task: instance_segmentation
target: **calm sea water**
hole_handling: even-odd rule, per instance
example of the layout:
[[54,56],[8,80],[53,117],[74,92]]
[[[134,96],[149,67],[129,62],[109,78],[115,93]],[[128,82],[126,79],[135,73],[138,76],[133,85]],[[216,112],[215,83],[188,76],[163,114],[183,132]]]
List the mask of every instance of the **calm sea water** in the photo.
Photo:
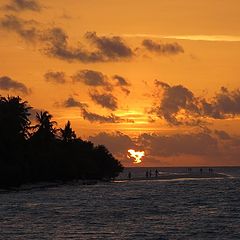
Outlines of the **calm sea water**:
[[[233,176],[233,178],[166,181],[120,181],[112,183],[102,183],[95,185],[63,185],[56,187],[0,193],[0,239],[103,239],[183,239],[219,239],[240,240],[240,168],[220,168],[214,170]],[[144,175],[146,169],[131,169],[132,175],[137,176]],[[184,172],[184,168],[167,168],[160,171],[177,172]],[[129,172],[128,168],[122,176],[122,179]]]

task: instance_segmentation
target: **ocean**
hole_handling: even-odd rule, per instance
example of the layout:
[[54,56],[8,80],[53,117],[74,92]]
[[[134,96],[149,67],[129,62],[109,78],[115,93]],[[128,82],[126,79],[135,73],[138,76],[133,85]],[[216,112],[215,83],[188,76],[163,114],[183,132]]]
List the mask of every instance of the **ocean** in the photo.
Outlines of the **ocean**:
[[[240,168],[227,167],[229,168],[214,168],[215,172],[227,174],[228,178],[161,180],[148,180],[132,181],[125,180],[130,170],[132,177],[144,177],[146,171],[150,168],[136,168],[126,169],[116,181],[111,183],[103,182],[93,185],[68,184],[43,188],[34,188],[27,190],[0,192],[0,239],[15,239],[19,240],[26,239],[52,239],[129,239],[174,240],[178,239],[186,240],[190,239],[199,240],[213,239],[230,240],[240,240]],[[177,173],[186,172],[186,168],[156,168],[163,173]],[[200,168],[193,168],[192,172],[198,172]]]

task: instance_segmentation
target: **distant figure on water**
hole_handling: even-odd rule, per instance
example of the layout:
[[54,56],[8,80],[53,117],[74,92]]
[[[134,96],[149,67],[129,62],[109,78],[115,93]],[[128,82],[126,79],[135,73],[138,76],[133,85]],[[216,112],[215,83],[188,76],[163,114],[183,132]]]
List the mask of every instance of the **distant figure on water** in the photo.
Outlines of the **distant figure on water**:
[[200,173],[202,176],[203,171],[202,167],[201,169],[200,167]]
[[128,175],[128,179],[131,179],[131,172],[129,172]]
[[157,179],[158,175],[158,170],[156,168],[155,172],[155,176]]
[[150,169],[149,174],[150,179],[152,175],[152,171]]
[[149,176],[149,173],[147,169],[146,174],[146,178],[150,177]]
[[209,168],[209,173],[212,174],[213,174],[213,168]]

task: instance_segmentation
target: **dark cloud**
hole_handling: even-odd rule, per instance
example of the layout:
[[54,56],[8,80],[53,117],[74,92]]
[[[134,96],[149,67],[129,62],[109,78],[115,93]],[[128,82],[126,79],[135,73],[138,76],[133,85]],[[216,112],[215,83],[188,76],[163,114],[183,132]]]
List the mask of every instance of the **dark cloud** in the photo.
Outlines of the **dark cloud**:
[[57,72],[49,71],[43,75],[45,76],[44,77],[46,81],[55,83],[59,84],[63,84],[66,83],[65,74],[64,72]]
[[198,97],[193,94],[190,90],[185,87],[181,85],[171,86],[166,83],[156,80],[155,83],[157,87],[156,101],[153,107],[150,112],[151,113],[165,120],[172,125],[200,125],[205,124],[207,119],[225,119],[232,118],[240,114],[240,91],[239,89],[231,91],[223,87],[220,90],[212,99],[206,99],[202,97]]
[[127,95],[131,94],[130,93],[130,91],[127,87],[131,86],[130,85],[130,83],[123,77],[119,75],[114,75],[113,78],[116,82],[117,81],[116,85],[120,87],[123,92]]
[[128,120],[125,120],[120,117],[113,114],[111,114],[107,116],[105,116],[90,112],[85,108],[82,108],[81,111],[82,115],[84,119],[90,121],[90,122],[107,123],[118,123],[125,122]]
[[49,29],[44,32],[41,39],[46,45],[46,46],[43,51],[46,55],[64,60],[69,61],[78,61],[86,63],[93,62],[104,61],[98,53],[90,52],[80,47],[78,48],[73,48],[68,45],[68,36],[63,29],[62,29],[58,27],[54,27],[54,28]]
[[99,37],[94,33],[86,33],[86,39],[95,46],[94,50],[91,46],[92,51],[86,50],[88,49],[80,46],[78,47],[70,47],[68,43],[68,36],[63,29],[55,27],[44,32],[43,37],[44,42],[48,45],[46,46],[43,52],[49,56],[57,58],[68,61],[79,61],[85,63],[103,62],[123,60],[127,58],[131,57],[132,53],[131,49],[124,44],[121,38],[117,37],[108,38],[106,37]]
[[108,78],[102,73],[98,71],[95,71],[86,69],[78,72],[74,75],[72,77],[73,81],[76,82],[80,82],[84,83],[84,84],[89,86],[96,87],[101,86],[107,88],[111,88],[111,84],[108,82]]
[[156,81],[154,82],[157,87],[163,87],[161,88],[166,89],[170,88],[170,85],[164,82],[158,80],[154,80]]
[[88,106],[87,104],[83,103],[82,103],[74,98],[70,96],[69,98],[64,101],[62,101],[64,102],[60,105],[66,108],[78,107],[82,109],[83,108],[87,108]]
[[220,90],[212,100],[208,101],[204,99],[201,100],[202,107],[203,111],[204,114],[210,117],[217,119],[221,119],[230,118],[240,114],[240,90],[238,89],[231,91],[224,87],[223,86]]
[[119,75],[115,75],[114,74],[113,79],[117,81],[117,85],[120,86],[129,86],[130,85],[127,80],[123,77]]
[[10,3],[4,6],[4,9],[17,12],[27,10],[34,11],[38,12],[41,11],[41,7],[42,8],[40,4],[37,0],[11,0]]
[[92,142],[97,145],[101,145],[102,144],[106,146],[113,154],[122,155],[127,155],[127,150],[131,148],[135,148],[136,146],[132,139],[127,135],[124,134],[120,132],[110,133],[102,132],[94,136],[90,136],[89,139]]
[[5,17],[0,20],[0,27],[1,27],[9,31],[15,32],[16,33],[22,38],[27,41],[31,42],[35,42],[39,37],[39,32],[36,27],[36,22],[32,20],[24,20],[17,17],[13,15],[5,15]]
[[124,87],[121,87],[121,90],[127,95],[131,94],[130,93],[130,90]]
[[105,108],[109,109],[113,111],[117,110],[118,106],[117,99],[113,94],[109,93],[100,93],[96,91],[92,92],[90,92],[90,96],[93,101],[97,104]]
[[[113,91],[115,87],[120,87],[121,90],[127,95],[129,95],[130,91],[128,88],[130,85],[125,78],[122,77],[118,75],[115,75],[111,78],[110,78],[102,73],[102,72],[91,70],[86,69],[84,70],[78,71],[77,73],[72,76],[73,81],[75,82],[79,82],[83,83],[88,86],[93,87],[102,87],[107,91]],[[113,80],[116,80],[116,83],[113,82]]]
[[143,39],[142,45],[148,50],[152,52],[154,52],[158,54],[167,55],[175,55],[180,53],[184,53],[184,50],[182,46],[177,43],[162,43],[154,42],[153,40],[149,39],[145,39],[144,41]]
[[129,58],[133,56],[133,52],[130,47],[125,44],[127,43],[124,43],[123,39],[117,36],[110,37],[102,36],[101,37],[97,36],[96,32],[87,32],[85,35],[86,39],[87,39],[96,46],[101,55],[108,60],[118,60],[124,58]]
[[[199,115],[199,110],[197,104],[197,100],[192,92],[185,87],[181,85],[174,86],[170,87],[168,84],[156,80],[155,83],[157,87],[160,87],[162,98],[157,100],[161,100],[159,105],[159,101],[152,109],[151,113],[153,113],[167,121],[169,124],[176,125],[186,124],[191,125],[196,123],[196,119],[191,118]],[[184,113],[184,119],[179,119],[178,116],[182,110]]]
[[18,91],[24,94],[29,94],[30,92],[30,91],[24,84],[14,80],[7,76],[4,76],[0,77],[0,90],[11,90]]

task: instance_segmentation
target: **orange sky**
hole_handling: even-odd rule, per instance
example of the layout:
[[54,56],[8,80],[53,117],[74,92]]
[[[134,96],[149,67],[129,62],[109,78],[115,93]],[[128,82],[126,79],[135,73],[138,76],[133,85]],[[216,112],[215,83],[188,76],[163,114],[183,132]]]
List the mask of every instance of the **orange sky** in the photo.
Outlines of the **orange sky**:
[[[37,109],[50,111],[61,128],[69,118],[78,136],[84,139],[89,138],[96,143],[106,144],[114,155],[122,159],[125,165],[132,165],[126,157],[128,146],[125,137],[129,137],[130,141],[136,149],[147,151],[141,166],[168,165],[239,165],[240,141],[239,117],[240,113],[240,95],[237,90],[240,86],[240,70],[239,66],[240,54],[240,17],[239,12],[240,4],[239,0],[210,0],[206,1],[178,0],[74,0],[0,0],[0,91],[1,95],[19,95]],[[155,110],[150,113],[154,106],[161,107],[166,112],[180,104],[177,99],[182,96],[178,91],[165,100],[169,103],[163,106],[164,98],[177,84],[192,92],[197,106],[202,103],[203,98],[209,102],[215,102],[222,86],[228,89],[214,106],[212,111],[221,111],[221,117],[217,117],[205,112],[200,114],[187,107],[180,106],[180,111],[175,115],[179,122],[175,124]],[[104,81],[111,85],[110,90],[103,86],[91,86],[86,84],[86,79],[74,80],[74,76],[82,71],[96,71],[104,76]],[[59,28],[67,35],[67,45],[64,57],[50,51],[50,47],[57,49],[56,41],[64,42],[59,35],[54,40],[48,36],[52,28]],[[89,52],[100,53],[107,60],[83,61],[76,57],[70,59],[69,54],[83,49]],[[83,111],[101,116],[115,116],[122,119],[114,123],[101,123],[95,120],[91,122],[83,115]],[[122,47],[119,51],[119,42],[132,51],[130,57],[123,56],[113,57],[114,51],[122,52]],[[64,76],[64,84],[52,78],[47,81],[45,73],[61,72]],[[80,104],[87,104],[89,107],[66,107],[63,103],[70,97]],[[23,84],[30,90],[27,94],[17,85],[12,82],[6,86],[6,82],[1,83],[4,76],[9,77],[12,81]],[[182,137],[191,143],[197,141],[190,148],[204,148],[204,151],[189,151],[188,146],[181,146]],[[116,101],[117,106],[109,108],[109,99],[92,99],[106,94]],[[186,116],[208,123],[206,124],[185,124]],[[158,50],[156,45],[162,49],[167,43],[171,47],[178,45],[183,50]],[[156,79],[167,84],[167,89],[160,89],[153,83]],[[118,85],[114,75],[122,76],[128,84]],[[96,32],[97,38],[86,39],[86,32]],[[207,150],[204,142],[209,140],[212,148]],[[143,40],[150,40],[152,44],[148,49]],[[30,40],[29,30],[35,30],[35,35]],[[122,144],[122,151],[116,151],[118,144]],[[104,39],[108,42],[103,47],[96,44],[102,44]],[[224,132],[229,136],[225,138],[218,132]],[[226,96],[234,102],[227,103]],[[114,36],[118,37],[115,42],[111,42]],[[131,92],[127,95],[122,88]],[[116,147],[111,143],[115,138]],[[103,139],[99,133],[105,134]]]

